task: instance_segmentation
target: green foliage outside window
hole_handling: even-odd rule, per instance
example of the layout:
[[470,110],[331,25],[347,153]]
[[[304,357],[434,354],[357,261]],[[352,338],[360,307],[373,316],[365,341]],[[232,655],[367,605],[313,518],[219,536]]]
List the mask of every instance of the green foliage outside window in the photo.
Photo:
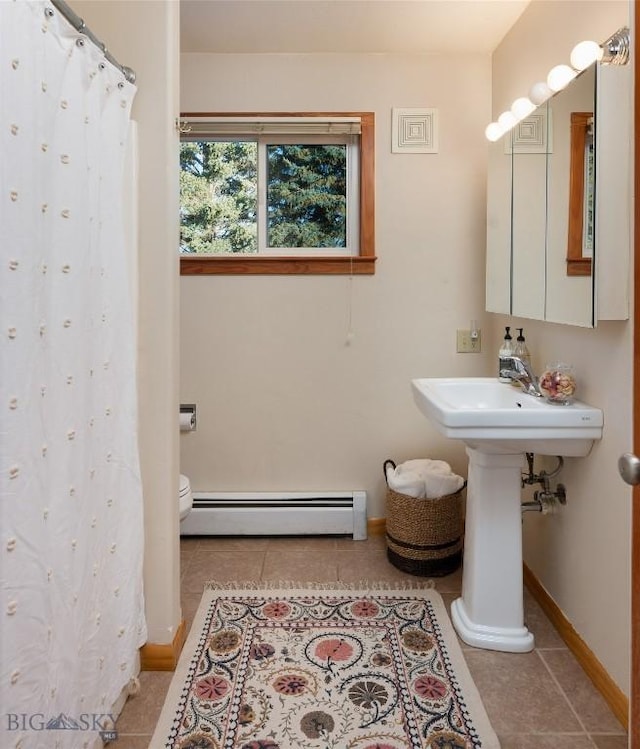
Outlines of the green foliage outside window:
[[267,149],[268,167],[268,247],[346,247],[346,147],[339,145],[268,145]]
[[[234,141],[182,142],[180,152],[181,233],[180,252],[185,254],[257,253],[257,204],[258,146],[256,142]],[[340,248],[346,246],[346,147],[342,145],[308,145],[267,145],[267,247],[285,247]]]
[[257,207],[257,144],[253,142],[221,142],[201,141],[197,142],[182,142],[180,150],[181,239],[180,244],[181,253],[211,254],[234,253],[257,253],[256,211]]

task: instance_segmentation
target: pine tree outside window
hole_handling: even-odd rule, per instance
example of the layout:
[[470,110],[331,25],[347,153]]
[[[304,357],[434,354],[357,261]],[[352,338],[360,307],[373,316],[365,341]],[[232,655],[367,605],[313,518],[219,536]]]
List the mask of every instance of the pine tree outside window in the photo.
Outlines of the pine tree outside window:
[[181,116],[180,173],[180,261],[182,274],[374,274],[373,187],[373,114],[301,114],[185,115]]

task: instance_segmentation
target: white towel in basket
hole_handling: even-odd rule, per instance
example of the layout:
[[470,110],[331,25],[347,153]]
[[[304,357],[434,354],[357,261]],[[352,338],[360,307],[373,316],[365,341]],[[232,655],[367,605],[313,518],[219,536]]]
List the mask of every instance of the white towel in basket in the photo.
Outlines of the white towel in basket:
[[386,474],[388,486],[396,492],[417,498],[436,498],[457,492],[464,484],[464,479],[453,473],[449,464],[444,461],[427,459],[416,459],[405,461],[393,469],[390,464],[386,466]]

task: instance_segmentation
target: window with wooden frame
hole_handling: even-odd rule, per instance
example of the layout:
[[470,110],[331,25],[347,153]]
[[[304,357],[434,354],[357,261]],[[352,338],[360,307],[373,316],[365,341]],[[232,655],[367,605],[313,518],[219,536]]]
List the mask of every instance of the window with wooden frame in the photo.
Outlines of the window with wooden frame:
[[180,174],[180,266],[182,275],[230,274],[369,274],[375,273],[374,224],[374,113],[185,113],[181,115]]
[[594,126],[593,112],[572,112],[570,128],[570,171],[567,270],[567,276],[590,276],[592,272],[592,263],[595,227],[594,222],[595,177]]

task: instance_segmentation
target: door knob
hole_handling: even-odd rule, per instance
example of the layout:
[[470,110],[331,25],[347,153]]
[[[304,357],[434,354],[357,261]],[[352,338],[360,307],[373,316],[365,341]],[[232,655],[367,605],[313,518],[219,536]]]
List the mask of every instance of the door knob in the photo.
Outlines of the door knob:
[[628,484],[635,485],[640,483],[640,459],[634,453],[625,453],[618,459],[618,470],[623,480]]

